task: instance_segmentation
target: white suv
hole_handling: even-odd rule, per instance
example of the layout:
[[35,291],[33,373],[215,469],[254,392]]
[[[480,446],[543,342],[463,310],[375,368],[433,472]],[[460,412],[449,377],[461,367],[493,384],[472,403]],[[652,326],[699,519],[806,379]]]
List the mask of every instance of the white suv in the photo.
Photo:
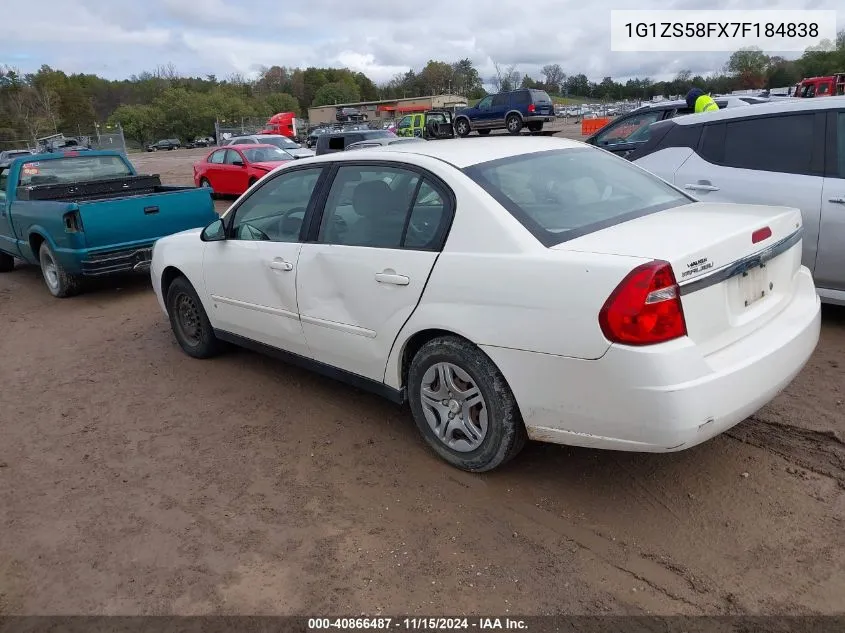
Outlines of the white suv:
[[845,96],[814,99],[781,100],[748,108],[729,109],[674,118],[651,125],[648,141],[626,158],[703,201],[779,205],[800,208],[804,221],[803,263],[813,272],[819,295],[825,302],[845,305]]

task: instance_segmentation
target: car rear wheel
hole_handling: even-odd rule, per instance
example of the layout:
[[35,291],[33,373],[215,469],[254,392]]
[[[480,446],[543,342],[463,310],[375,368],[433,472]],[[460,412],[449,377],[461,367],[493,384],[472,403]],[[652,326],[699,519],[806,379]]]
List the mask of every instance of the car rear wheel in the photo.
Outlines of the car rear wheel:
[[210,358],[218,354],[222,348],[222,344],[216,337],[201,301],[190,282],[184,277],[178,277],[172,282],[167,291],[165,303],[172,330],[177,341],[184,352],[195,358],[201,359]]
[[252,187],[257,181],[258,180],[254,177],[251,177],[248,182],[248,187]]
[[464,137],[468,136],[471,130],[469,123],[466,119],[462,118],[455,121],[455,131],[460,137]]
[[58,298],[64,298],[72,296],[76,294],[80,291],[81,279],[78,275],[74,275],[66,272],[52,250],[46,241],[41,244],[39,251],[39,261],[43,278],[48,289],[52,295]]
[[14,270],[14,258],[6,253],[0,253],[0,273],[5,272],[10,272]]
[[518,134],[522,131],[523,124],[522,120],[520,116],[516,114],[512,114],[506,118],[506,126],[509,133],[514,134]]
[[488,129],[484,129],[482,130],[478,130],[478,134],[481,136],[485,136],[490,134],[490,130]]
[[410,404],[415,423],[429,446],[437,455],[455,467],[472,472],[485,472],[504,464],[522,449],[528,437],[515,399],[504,377],[489,357],[471,343],[456,336],[447,336],[434,339],[423,345],[412,360],[407,381]]

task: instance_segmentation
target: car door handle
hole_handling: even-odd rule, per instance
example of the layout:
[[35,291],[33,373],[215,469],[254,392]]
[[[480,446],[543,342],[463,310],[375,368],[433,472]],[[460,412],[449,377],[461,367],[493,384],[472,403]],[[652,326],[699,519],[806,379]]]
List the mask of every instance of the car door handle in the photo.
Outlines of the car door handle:
[[269,267],[274,270],[285,271],[291,271],[293,268],[293,264],[284,260],[279,259],[275,259],[268,263]]
[[380,283],[384,283],[396,285],[408,285],[410,281],[409,277],[403,275],[397,274],[392,269],[388,269],[380,273],[375,273],[375,280]]
[[831,198],[830,197],[829,202],[839,204],[845,204],[845,197],[838,197],[836,198]]
[[718,191],[720,188],[709,184],[698,183],[700,184],[685,184],[683,188],[694,191]]

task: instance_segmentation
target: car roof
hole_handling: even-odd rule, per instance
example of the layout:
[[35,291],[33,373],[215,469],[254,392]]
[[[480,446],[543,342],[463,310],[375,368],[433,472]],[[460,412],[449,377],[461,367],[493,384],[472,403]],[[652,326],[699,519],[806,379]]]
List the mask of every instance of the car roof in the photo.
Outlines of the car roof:
[[[412,155],[427,156],[445,162],[459,169],[494,160],[541,151],[588,147],[592,147],[578,141],[556,137],[535,137],[526,135],[521,137],[500,136],[466,139],[446,139],[429,142],[409,143],[399,143],[371,149],[367,153],[368,159],[401,160],[403,155]],[[336,152],[315,158],[303,159],[312,162],[327,162],[339,160],[360,160],[361,155],[356,152]]]
[[243,149],[263,148],[274,149],[280,149],[276,146],[271,144],[263,143],[248,143],[246,144],[232,143],[228,146],[239,146],[243,145]]
[[828,97],[806,99],[802,98],[782,99],[764,103],[754,104],[754,108],[736,108],[676,117],[672,119],[676,124],[687,125],[703,122],[752,117],[784,113],[833,109],[845,107],[845,96],[832,96]]

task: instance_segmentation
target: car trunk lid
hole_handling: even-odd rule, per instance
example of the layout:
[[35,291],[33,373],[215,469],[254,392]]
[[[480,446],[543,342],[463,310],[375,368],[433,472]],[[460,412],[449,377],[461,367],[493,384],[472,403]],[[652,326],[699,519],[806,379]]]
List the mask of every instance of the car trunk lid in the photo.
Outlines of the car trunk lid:
[[553,247],[559,250],[581,251],[657,259],[669,262],[679,285],[688,334],[707,353],[712,353],[744,337],[765,324],[790,302],[794,291],[794,281],[801,264],[801,244],[802,222],[800,212],[793,208],[735,204],[693,203],[641,217],[573,239]]

